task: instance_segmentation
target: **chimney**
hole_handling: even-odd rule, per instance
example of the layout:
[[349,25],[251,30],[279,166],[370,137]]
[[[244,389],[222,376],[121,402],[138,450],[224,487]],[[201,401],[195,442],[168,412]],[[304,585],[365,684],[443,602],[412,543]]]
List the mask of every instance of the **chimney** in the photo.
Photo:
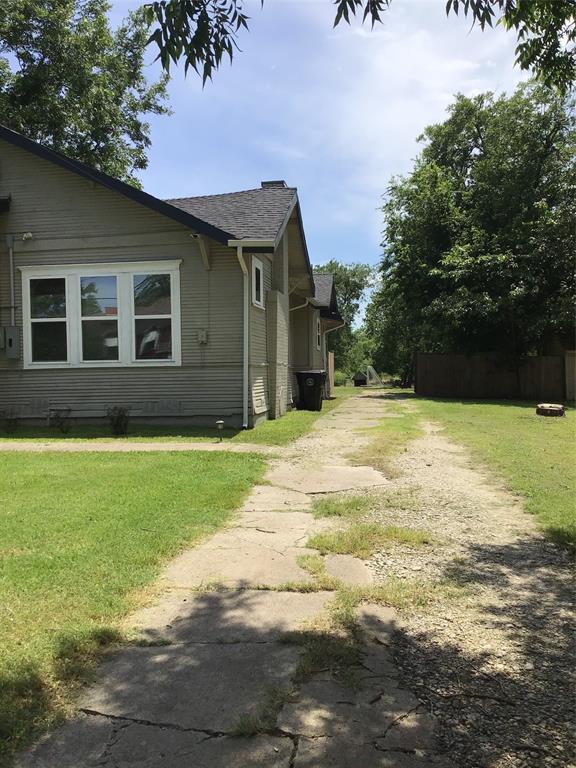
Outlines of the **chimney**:
[[261,188],[287,188],[287,183],[283,180],[272,180],[268,181],[261,181]]

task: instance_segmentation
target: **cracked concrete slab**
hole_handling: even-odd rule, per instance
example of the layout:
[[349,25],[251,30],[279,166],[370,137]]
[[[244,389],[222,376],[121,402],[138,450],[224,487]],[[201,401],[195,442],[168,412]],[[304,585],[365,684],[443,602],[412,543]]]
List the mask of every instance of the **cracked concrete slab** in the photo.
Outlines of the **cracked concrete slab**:
[[140,725],[133,725],[120,733],[118,740],[110,752],[114,762],[110,764],[110,768],[215,768],[244,768],[251,765],[269,766],[273,768],[289,768],[293,745],[292,741],[286,737],[257,736],[252,739],[228,737],[207,738],[205,734],[201,734],[154,728]]
[[326,493],[387,485],[390,483],[383,474],[369,466],[329,465],[325,464],[314,467],[306,466],[296,466],[283,463],[277,465],[267,474],[266,479],[273,485],[308,494]]
[[449,768],[448,764],[434,754],[419,752],[408,753],[400,751],[382,751],[372,744],[360,744],[352,742],[345,737],[331,737],[333,738],[301,739],[293,768],[430,768]]
[[79,705],[81,710],[93,711],[111,716],[189,728],[223,732],[232,730],[241,715],[254,713],[269,688],[290,687],[301,649],[283,644],[256,644],[244,643],[228,645],[199,645],[141,648],[130,648],[121,651],[110,661],[103,665],[99,683],[82,696]]
[[365,742],[383,737],[397,720],[419,704],[407,690],[398,689],[393,681],[376,681],[368,688],[353,689],[333,680],[313,680],[301,687],[294,701],[284,706],[278,717],[277,724],[280,729],[287,732],[300,734],[309,738],[340,735],[357,742]]
[[184,731],[164,726],[140,724],[93,715],[86,715],[72,721],[44,739],[30,752],[17,761],[15,768],[144,768],[233,768],[244,768],[249,765],[269,766],[273,768],[289,768],[294,747],[291,738],[259,735],[249,740],[227,736],[210,736],[203,732]]
[[350,555],[338,554],[325,556],[324,561],[326,566],[326,570],[329,575],[340,580],[344,584],[352,586],[365,586],[373,583],[373,571],[362,561]]
[[308,573],[298,566],[297,559],[300,555],[315,554],[315,550],[292,547],[279,551],[266,547],[247,544],[236,549],[214,549],[202,546],[185,552],[170,563],[164,571],[161,578],[162,582],[170,586],[186,588],[193,588],[212,583],[217,583],[227,587],[242,588],[258,587],[262,585],[275,586],[294,581],[311,582],[312,578]]
[[390,607],[367,603],[360,606],[357,611],[357,620],[361,628],[370,640],[374,640],[383,645],[391,645],[394,633],[398,630],[398,621],[396,611]]
[[336,521],[325,519],[315,519],[311,514],[304,512],[270,512],[268,513],[242,513],[236,521],[236,526],[218,533],[203,545],[203,549],[237,549],[247,545],[268,547],[282,552],[289,548],[306,546],[306,541],[311,535],[328,530],[334,529],[337,525]]
[[248,591],[212,592],[194,595],[184,594],[179,590],[163,596],[156,605],[143,609],[132,617],[131,625],[141,630],[142,635],[151,640],[164,639],[174,643],[205,643],[270,642],[279,638],[284,633],[297,630],[303,622],[310,620],[320,613],[333,596],[329,591],[305,594],[288,592]]
[[274,487],[269,485],[262,485],[260,486],[255,486],[241,508],[241,512],[262,512],[277,511],[306,510],[312,508],[312,500],[304,493],[287,489]]
[[425,711],[420,711],[411,713],[397,722],[389,729],[384,737],[377,740],[377,746],[385,750],[396,749],[418,749],[425,750],[429,749],[433,743],[433,736],[434,726],[432,718]]
[[102,765],[102,757],[106,752],[107,745],[113,740],[116,732],[115,724],[110,720],[82,715],[70,721],[60,728],[44,737],[29,751],[16,757],[14,768],[89,768]]

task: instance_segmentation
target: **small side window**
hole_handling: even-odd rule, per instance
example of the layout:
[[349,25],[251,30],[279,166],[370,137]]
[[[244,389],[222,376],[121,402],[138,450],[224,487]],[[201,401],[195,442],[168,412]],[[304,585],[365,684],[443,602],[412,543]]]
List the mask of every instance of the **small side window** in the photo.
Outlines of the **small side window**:
[[317,318],[316,333],[316,340],[317,350],[321,350],[322,335],[321,328],[321,322],[319,318]]
[[254,305],[264,309],[263,268],[263,263],[258,259],[253,256],[252,263],[252,301]]

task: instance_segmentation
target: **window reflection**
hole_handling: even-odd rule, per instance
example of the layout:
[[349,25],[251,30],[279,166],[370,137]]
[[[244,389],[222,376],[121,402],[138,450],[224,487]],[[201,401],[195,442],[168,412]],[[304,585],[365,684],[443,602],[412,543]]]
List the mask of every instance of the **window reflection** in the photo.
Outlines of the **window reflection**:
[[34,323],[31,324],[32,357],[33,362],[63,362],[67,360],[67,330],[65,322],[44,322]]
[[152,274],[148,275],[134,275],[134,311],[136,315],[169,315],[171,312],[171,283],[169,274]]
[[113,316],[117,315],[117,278],[114,276],[98,276],[96,277],[81,277],[81,309],[83,317],[100,316]]
[[149,359],[168,359],[172,357],[172,344],[171,319],[154,318],[156,319],[140,319],[135,321],[136,351],[136,359],[140,360]]
[[66,318],[65,278],[42,278],[30,280],[30,292],[31,314],[31,318]]
[[112,360],[119,360],[118,332],[118,325],[116,320],[100,320],[96,321],[82,321],[82,343],[83,359],[87,361]]

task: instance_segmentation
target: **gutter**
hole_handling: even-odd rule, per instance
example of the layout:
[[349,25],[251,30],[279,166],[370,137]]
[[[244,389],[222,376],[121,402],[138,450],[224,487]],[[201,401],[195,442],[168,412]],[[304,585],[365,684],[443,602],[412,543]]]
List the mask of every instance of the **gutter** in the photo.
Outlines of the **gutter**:
[[346,325],[345,321],[342,321],[340,324],[332,328],[325,330],[324,333],[325,336],[329,333],[340,329]]
[[243,362],[242,395],[243,419],[242,428],[248,429],[249,395],[249,314],[250,310],[249,299],[249,277],[247,265],[244,257],[242,241],[229,241],[229,245],[235,243],[237,250],[237,256],[239,264],[243,274]]

